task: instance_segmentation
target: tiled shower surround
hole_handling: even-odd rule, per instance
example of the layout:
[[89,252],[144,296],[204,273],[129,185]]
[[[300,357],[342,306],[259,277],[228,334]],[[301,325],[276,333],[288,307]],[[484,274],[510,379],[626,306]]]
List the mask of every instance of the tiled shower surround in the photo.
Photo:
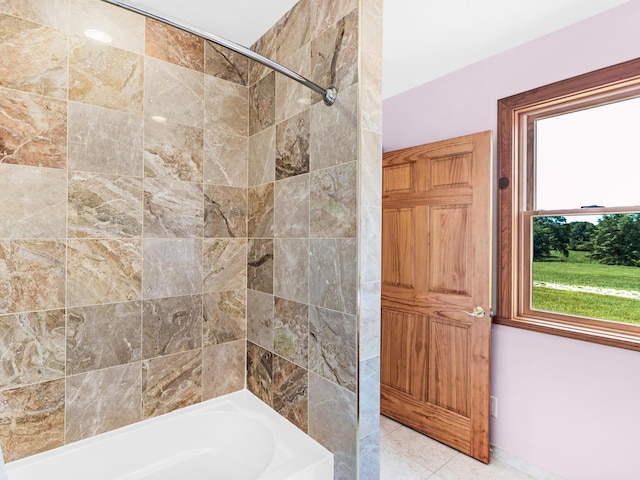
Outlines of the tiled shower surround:
[[[324,86],[335,84],[340,91],[337,104],[326,108],[320,96],[279,74],[192,35],[97,0],[0,0],[0,442],[8,462],[246,387],[336,454],[336,479],[378,479],[379,306],[381,111],[381,1],[302,0],[252,47]],[[109,33],[110,43],[101,43],[84,36],[89,27]]]

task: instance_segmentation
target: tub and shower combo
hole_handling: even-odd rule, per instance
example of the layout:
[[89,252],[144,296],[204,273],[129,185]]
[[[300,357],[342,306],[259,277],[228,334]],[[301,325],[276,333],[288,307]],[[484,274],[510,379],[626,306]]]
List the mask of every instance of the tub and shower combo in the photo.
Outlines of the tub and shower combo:
[[[333,480],[333,454],[269,407],[246,389],[227,395],[19,460],[4,465],[0,455],[0,480],[174,480],[178,479],[203,480]],[[115,0],[104,0],[111,3],[174,26],[226,47],[285,75],[322,95],[326,105],[330,106],[336,101],[337,91],[333,86],[325,89],[296,73],[242,46],[138,6]]]
[[7,464],[7,477],[3,478],[2,469],[0,465],[0,480],[151,480],[333,480],[333,456],[330,452],[270,408],[246,389],[186,408]]

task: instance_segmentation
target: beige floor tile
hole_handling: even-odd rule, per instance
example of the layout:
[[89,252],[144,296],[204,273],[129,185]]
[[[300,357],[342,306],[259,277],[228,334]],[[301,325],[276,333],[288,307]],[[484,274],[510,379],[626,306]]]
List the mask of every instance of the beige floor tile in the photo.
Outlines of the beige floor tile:
[[382,441],[395,448],[425,467],[434,472],[440,469],[459,452],[430,438],[406,427],[401,427],[383,437]]
[[380,416],[380,424],[381,436],[386,435],[396,430],[403,425],[385,416]]
[[380,480],[425,480],[431,477],[433,472],[429,470],[425,467],[414,461],[391,446],[382,442],[380,453],[381,458],[380,475]]
[[458,454],[436,473],[444,480],[531,480],[533,478],[518,471],[511,467],[500,462],[494,461],[487,465],[463,454]]

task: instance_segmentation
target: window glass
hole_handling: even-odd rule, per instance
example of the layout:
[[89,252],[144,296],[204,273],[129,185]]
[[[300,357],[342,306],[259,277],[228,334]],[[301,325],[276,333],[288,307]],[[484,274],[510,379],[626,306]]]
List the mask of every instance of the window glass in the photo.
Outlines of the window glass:
[[590,215],[540,216],[532,217],[532,256],[531,309],[630,323],[640,324],[640,213],[604,214],[596,217]]
[[582,207],[595,206],[611,207],[640,205],[640,149],[638,143],[640,128],[640,98],[627,100],[543,119],[536,121],[536,155],[535,201],[537,210],[577,209]]

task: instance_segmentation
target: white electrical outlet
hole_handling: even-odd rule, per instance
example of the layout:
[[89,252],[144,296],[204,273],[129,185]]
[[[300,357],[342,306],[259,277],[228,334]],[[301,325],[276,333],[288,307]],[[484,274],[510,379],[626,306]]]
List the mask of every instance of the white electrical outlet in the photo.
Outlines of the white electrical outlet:
[[498,417],[498,401],[497,397],[491,396],[490,397],[490,416],[496,418]]

